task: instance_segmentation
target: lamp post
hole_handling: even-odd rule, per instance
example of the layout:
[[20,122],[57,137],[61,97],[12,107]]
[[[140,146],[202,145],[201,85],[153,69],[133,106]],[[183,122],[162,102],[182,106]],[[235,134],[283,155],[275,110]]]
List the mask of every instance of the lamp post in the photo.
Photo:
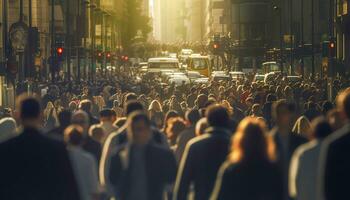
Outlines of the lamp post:
[[280,69],[282,73],[283,71],[283,59],[284,55],[283,50],[283,33],[282,24],[283,26],[282,21],[282,15],[281,8],[276,5],[274,5],[273,8],[278,14],[279,16],[279,37],[280,59]]

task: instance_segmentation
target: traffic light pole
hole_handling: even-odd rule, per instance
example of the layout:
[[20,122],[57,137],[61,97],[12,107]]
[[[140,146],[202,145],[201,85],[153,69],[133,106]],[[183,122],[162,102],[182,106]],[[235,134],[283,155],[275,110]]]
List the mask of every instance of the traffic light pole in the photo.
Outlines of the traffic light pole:
[[71,74],[71,69],[70,56],[71,48],[70,31],[70,24],[68,18],[69,20],[70,11],[70,7],[69,2],[71,1],[66,1],[66,40],[65,44],[66,48],[66,59],[67,73],[68,79],[67,79],[70,86]]
[[55,53],[55,19],[54,14],[55,14],[54,10],[54,6],[55,0],[51,0],[51,80],[53,84],[55,81],[55,62],[56,58]]
[[315,78],[315,54],[314,50],[315,52],[314,43],[314,31],[315,33],[314,28],[314,0],[311,0],[311,38],[312,54],[312,80],[316,79]]

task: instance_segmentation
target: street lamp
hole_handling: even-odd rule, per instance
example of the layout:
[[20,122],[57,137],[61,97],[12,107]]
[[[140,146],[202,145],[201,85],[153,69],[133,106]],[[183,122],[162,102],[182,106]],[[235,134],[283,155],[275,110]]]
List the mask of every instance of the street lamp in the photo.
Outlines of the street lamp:
[[273,5],[273,10],[278,13],[279,17],[279,37],[280,59],[280,68],[282,73],[283,71],[283,56],[284,58],[283,51],[283,41],[282,24],[282,13],[280,7],[276,6],[278,5]]

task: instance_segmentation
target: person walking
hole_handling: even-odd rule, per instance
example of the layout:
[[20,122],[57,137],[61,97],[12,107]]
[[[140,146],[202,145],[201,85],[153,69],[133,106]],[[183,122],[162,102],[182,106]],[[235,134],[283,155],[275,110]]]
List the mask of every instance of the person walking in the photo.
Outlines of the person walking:
[[199,200],[208,199],[211,193],[215,183],[217,173],[221,165],[225,161],[229,151],[230,135],[229,126],[230,118],[227,109],[219,105],[211,105],[206,109],[206,114],[208,121],[209,127],[204,135],[198,137],[191,140],[187,145],[180,164],[175,185],[173,200],[185,200],[190,192],[190,186],[192,182],[194,186],[194,199]]
[[174,156],[170,149],[166,149],[151,142],[152,140],[152,134],[151,122],[147,115],[140,112],[133,112],[128,118],[127,134],[129,139],[128,145],[123,148],[119,149],[111,159],[111,165],[109,175],[109,179],[114,189],[116,198],[122,200],[162,200],[166,185],[170,185],[175,180],[176,172],[176,161]]
[[276,158],[275,145],[272,136],[267,134],[266,123],[260,119],[252,117],[247,117],[240,123],[237,131],[232,138],[231,152],[228,157],[226,162],[222,166],[219,172],[213,192],[211,196],[210,200],[255,200],[259,199],[278,200],[282,199],[283,195],[282,191],[283,187],[283,183],[282,174],[276,163]]
[[49,138],[42,134],[39,130],[41,123],[41,110],[39,101],[32,97],[19,96],[18,99],[19,116],[22,127],[21,133],[16,137],[0,144],[0,156],[1,160],[0,171],[0,199],[19,200],[25,199],[34,200],[80,200],[79,192],[67,151],[63,143]]

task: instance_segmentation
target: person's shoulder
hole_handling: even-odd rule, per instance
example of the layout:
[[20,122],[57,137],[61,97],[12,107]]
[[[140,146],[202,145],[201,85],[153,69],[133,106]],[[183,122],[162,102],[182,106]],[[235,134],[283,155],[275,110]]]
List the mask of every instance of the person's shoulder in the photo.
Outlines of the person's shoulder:
[[[335,146],[337,146],[337,144],[345,142],[347,144],[349,144],[350,142],[350,124],[348,124],[346,125],[340,129],[333,133],[329,136],[323,140],[322,144],[322,148],[327,148]],[[350,147],[350,146],[348,147],[349,149]]]
[[192,147],[200,145],[201,143],[205,143],[207,141],[211,138],[211,135],[209,134],[203,134],[203,135],[196,137],[192,139],[188,142],[188,145]]

